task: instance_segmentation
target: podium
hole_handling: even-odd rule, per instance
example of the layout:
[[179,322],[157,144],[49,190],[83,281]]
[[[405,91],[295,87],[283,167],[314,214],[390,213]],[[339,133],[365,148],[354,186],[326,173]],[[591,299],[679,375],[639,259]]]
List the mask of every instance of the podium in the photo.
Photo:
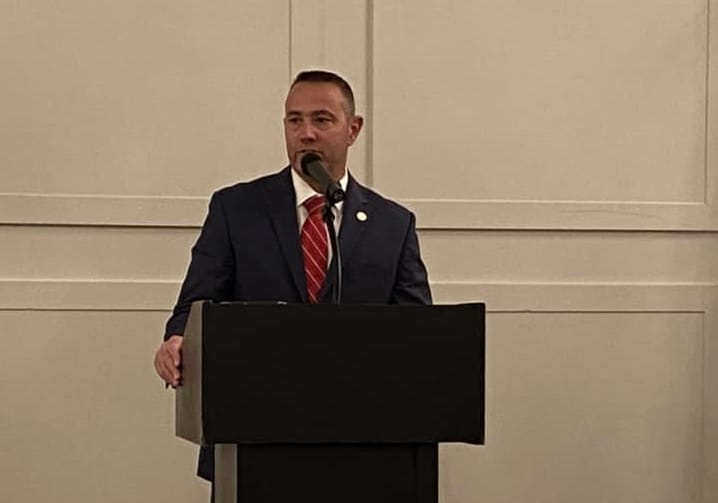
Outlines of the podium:
[[176,390],[176,435],[199,445],[215,445],[215,503],[341,502],[346,503],[435,503],[438,499],[438,442],[484,443],[485,309],[483,304],[418,306],[408,305],[364,305],[215,303],[204,301],[192,305],[183,345],[183,384]]

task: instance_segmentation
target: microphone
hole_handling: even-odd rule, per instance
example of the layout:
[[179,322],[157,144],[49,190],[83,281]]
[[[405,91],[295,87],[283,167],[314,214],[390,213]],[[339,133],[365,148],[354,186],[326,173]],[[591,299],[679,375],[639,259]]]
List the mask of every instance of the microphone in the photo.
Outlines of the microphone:
[[301,165],[302,171],[319,185],[320,192],[326,196],[330,204],[334,204],[343,200],[345,196],[344,190],[340,186],[339,182],[333,179],[327,169],[324,163],[317,154],[311,152],[304,155],[301,160]]

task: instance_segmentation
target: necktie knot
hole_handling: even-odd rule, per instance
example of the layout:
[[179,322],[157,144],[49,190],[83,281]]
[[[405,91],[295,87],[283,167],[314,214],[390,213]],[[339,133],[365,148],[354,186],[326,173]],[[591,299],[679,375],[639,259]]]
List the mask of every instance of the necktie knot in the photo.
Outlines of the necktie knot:
[[312,215],[324,209],[326,204],[326,200],[325,196],[319,195],[314,195],[303,202],[303,206],[307,209],[309,215]]

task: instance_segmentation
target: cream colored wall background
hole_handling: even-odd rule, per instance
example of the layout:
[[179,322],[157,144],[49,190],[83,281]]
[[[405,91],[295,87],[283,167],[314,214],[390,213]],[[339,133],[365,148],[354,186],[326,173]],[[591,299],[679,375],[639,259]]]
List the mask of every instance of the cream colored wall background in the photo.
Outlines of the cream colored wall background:
[[708,0],[401,1],[397,0],[192,1],[0,0],[0,501],[115,502],[139,501],[204,502],[208,488],[193,477],[195,448],[173,437],[172,397],[155,376],[150,362],[212,189],[279,168],[285,162],[280,119],[287,85],[298,70],[310,67],[334,68],[353,82],[368,128],[352,154],[351,169],[361,179],[416,211],[423,251],[438,302],[481,300],[488,302],[487,444],[483,447],[448,445],[441,449],[441,500],[446,503],[494,502],[710,502],[718,500],[718,317],[717,156],[716,15]]

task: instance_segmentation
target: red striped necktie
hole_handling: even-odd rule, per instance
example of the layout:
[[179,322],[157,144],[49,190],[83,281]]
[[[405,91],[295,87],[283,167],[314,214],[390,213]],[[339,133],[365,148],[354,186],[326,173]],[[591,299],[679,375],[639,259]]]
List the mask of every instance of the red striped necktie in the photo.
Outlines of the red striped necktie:
[[326,224],[323,219],[323,211],[326,204],[324,196],[316,195],[304,201],[303,206],[308,210],[308,215],[302,227],[300,236],[304,259],[304,267],[309,303],[318,303],[318,296],[326,277],[328,261],[328,240]]

